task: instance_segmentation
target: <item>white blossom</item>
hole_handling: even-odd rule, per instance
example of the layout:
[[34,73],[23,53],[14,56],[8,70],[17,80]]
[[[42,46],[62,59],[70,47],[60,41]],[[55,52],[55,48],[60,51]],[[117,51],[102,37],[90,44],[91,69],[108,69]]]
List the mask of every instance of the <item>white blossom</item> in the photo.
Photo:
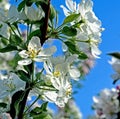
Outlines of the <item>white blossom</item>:
[[3,119],[12,119],[8,113],[2,113],[1,115],[0,113],[0,118]]
[[43,16],[44,18],[44,13],[41,7],[39,6],[38,10],[37,8],[36,10],[33,6],[29,7],[26,6],[25,9],[25,14],[27,18],[31,21],[35,21],[40,20]]
[[22,65],[27,65],[32,63],[32,59],[33,61],[42,62],[44,60],[45,60],[50,56],[56,51],[56,47],[54,46],[53,46],[49,48],[43,49],[40,43],[40,39],[37,37],[32,37],[32,38],[29,43],[27,49],[28,50],[23,50],[19,52],[19,55],[24,59],[17,62],[19,63],[17,64]]
[[8,24],[11,24],[19,20],[21,20],[20,17],[21,15],[22,17],[22,13],[20,12],[18,12],[17,7],[12,5],[11,5],[8,10],[0,9],[0,35],[1,35],[6,38],[8,38],[10,35],[10,29]]
[[67,77],[63,76],[60,77],[55,79],[50,78],[52,79],[49,80],[51,80],[53,87],[54,85],[55,91],[54,90],[52,91],[44,91],[43,95],[43,99],[50,102],[53,102],[60,107],[64,107],[65,105],[71,97],[72,89],[71,85]]
[[18,20],[19,12],[18,14],[17,7],[11,5],[8,11],[4,11],[3,9],[0,9],[0,21],[5,22],[13,23],[14,22]]
[[69,56],[68,58],[63,57],[49,58],[51,59],[46,62],[48,63],[44,63],[44,67],[48,76],[51,77],[53,77],[53,79],[56,77],[58,77],[62,75],[66,76],[66,75],[75,80],[78,80],[80,76],[80,71],[76,68],[78,67],[73,66],[72,63],[77,60],[77,55],[71,55],[73,56]]
[[120,79],[120,60],[114,57],[112,57],[111,61],[108,62],[112,65],[112,67],[115,71],[116,73],[112,75],[112,77],[115,81],[116,80]]
[[118,93],[116,89],[112,88],[114,89],[108,90],[110,89],[106,89],[102,90],[98,96],[93,97],[94,104],[93,107],[95,109],[97,116],[99,116],[100,119],[104,119],[102,118],[109,119],[117,119],[117,114],[120,110],[118,97]]
[[4,0],[0,1],[0,8],[4,8],[2,9],[8,10],[10,7],[10,2],[9,4],[8,0]]
[[[101,33],[103,30],[103,28],[101,28],[101,21],[98,19],[93,11],[93,4],[92,0],[82,0],[77,6],[75,1],[74,3],[73,0],[66,0],[66,4],[67,8],[62,5],[63,11],[66,16],[69,16],[71,14],[75,14],[73,13],[80,14],[80,17],[71,23],[72,25],[76,23],[80,22],[80,25],[78,29],[77,27],[78,33],[77,31],[76,43],[77,47],[81,50],[81,49],[85,51],[89,49],[90,49],[91,53],[95,58],[99,58],[98,54],[99,56],[101,53],[101,52],[98,47],[98,46],[101,41]],[[64,49],[66,50],[67,49],[64,45]]]
[[9,75],[5,75],[5,77],[2,73],[0,77],[1,78],[0,81],[0,88],[1,86],[0,90],[1,94],[0,92],[0,99],[10,96],[11,96],[16,92],[20,90],[25,88],[25,82],[20,79],[15,73],[10,73]]

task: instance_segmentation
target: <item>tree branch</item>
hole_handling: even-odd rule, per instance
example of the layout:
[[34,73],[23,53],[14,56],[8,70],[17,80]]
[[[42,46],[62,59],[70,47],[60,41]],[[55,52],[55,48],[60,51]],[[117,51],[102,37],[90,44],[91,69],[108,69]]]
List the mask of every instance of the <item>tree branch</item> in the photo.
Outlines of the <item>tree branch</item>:
[[42,46],[47,39],[46,37],[47,33],[48,23],[50,12],[50,0],[48,0],[48,4],[45,4],[42,6],[45,13],[44,23],[43,24],[40,28],[41,34],[42,34],[40,38],[41,40],[41,44]]
[[[45,15],[44,22],[42,27],[40,27],[41,33],[42,35],[40,37],[41,41],[41,45],[43,45],[47,38],[46,37],[48,25],[49,16],[50,12],[50,0],[48,0],[48,4],[44,4],[43,8],[45,13]],[[20,106],[20,109],[18,116],[18,119],[23,119],[23,115],[26,103],[27,99],[28,96],[31,89],[29,88],[30,86],[30,84],[26,83],[25,91],[26,89],[27,91],[25,93],[24,97],[20,104],[21,108]],[[31,65],[30,66],[31,68]]]
[[23,99],[20,103],[20,110],[18,115],[18,119],[23,119],[23,115],[25,107],[27,100],[27,98],[31,89],[28,87],[30,87],[28,83],[26,83],[26,88],[25,86],[26,91]]

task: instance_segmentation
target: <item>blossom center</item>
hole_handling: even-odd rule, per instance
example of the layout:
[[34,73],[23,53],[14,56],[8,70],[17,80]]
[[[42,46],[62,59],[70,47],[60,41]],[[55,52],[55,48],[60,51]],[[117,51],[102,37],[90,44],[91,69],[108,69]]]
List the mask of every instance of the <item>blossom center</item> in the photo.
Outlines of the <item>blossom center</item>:
[[66,95],[68,96],[71,95],[71,87],[70,85],[66,91]]
[[62,74],[58,71],[54,71],[56,72],[53,72],[53,76],[58,77]]
[[15,90],[16,88],[16,87],[12,82],[8,83],[5,82],[4,85],[8,87],[9,89],[6,90],[9,92],[11,92]]
[[32,59],[36,57],[40,51],[38,51],[34,49],[30,49],[27,51],[27,55],[28,54],[31,59],[32,57]]

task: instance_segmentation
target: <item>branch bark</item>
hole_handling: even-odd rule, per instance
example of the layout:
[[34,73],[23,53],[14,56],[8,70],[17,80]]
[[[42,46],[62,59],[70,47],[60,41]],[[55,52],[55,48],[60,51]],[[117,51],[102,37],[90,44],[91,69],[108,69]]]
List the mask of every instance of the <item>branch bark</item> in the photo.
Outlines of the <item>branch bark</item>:
[[42,27],[40,27],[41,34],[42,34],[40,38],[41,40],[41,44],[42,46],[47,39],[46,37],[47,33],[48,23],[50,12],[50,0],[48,0],[48,4],[44,4],[43,7],[43,9],[45,13],[44,23],[43,23]]
[[[50,0],[48,0],[48,4],[45,4],[44,7],[45,16],[43,25],[44,26],[40,27],[41,33],[42,34],[40,38],[41,40],[41,44],[42,46],[47,39],[46,36],[47,33],[48,23],[50,12]],[[26,83],[25,91],[26,89],[27,91],[25,93],[24,97],[20,104],[21,106],[18,116],[18,119],[23,119],[23,115],[26,103],[27,99],[28,96],[31,89],[29,88],[30,86],[30,84]]]

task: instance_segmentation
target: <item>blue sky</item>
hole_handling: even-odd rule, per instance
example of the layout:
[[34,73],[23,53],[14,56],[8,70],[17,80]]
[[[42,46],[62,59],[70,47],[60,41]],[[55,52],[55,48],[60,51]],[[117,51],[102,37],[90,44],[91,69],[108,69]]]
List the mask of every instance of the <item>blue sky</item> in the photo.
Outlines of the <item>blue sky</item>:
[[[80,109],[83,114],[83,119],[86,119],[86,116],[93,113],[92,109],[91,111],[91,106],[93,102],[92,99],[92,97],[105,88],[111,88],[117,86],[112,84],[112,80],[110,76],[110,75],[114,73],[113,69],[112,68],[108,63],[108,60],[112,59],[107,54],[107,53],[115,51],[120,51],[120,0],[111,1],[105,0],[93,0],[94,4],[94,11],[97,17],[102,21],[102,25],[105,29],[105,30],[102,34],[102,43],[100,44],[100,48],[102,52],[101,56],[100,56],[101,58],[96,60],[95,66],[91,71],[88,76],[87,75],[84,81],[83,82],[82,80],[83,88],[79,89],[79,93],[75,95],[76,102]],[[64,6],[65,0],[51,0],[51,1],[53,5],[59,12],[59,16],[60,24],[65,16],[63,13],[61,8],[59,7],[62,3]],[[73,0],[78,2],[81,0]]]
[[[93,0],[94,4],[94,8],[93,8],[96,15],[102,22],[102,26],[106,29],[105,30],[102,34],[102,43],[100,44],[100,48],[102,52],[101,57],[100,59],[96,60],[95,66],[91,71],[87,77],[86,75],[85,81],[82,82],[83,86],[83,88],[79,89],[79,93],[76,95],[75,96],[77,104],[80,108],[82,113],[83,113],[83,119],[86,119],[86,116],[94,113],[91,109],[91,106],[93,102],[92,99],[92,97],[105,88],[111,88],[117,86],[112,84],[112,80],[110,76],[110,75],[114,73],[113,69],[112,68],[108,63],[108,59],[109,60],[112,58],[106,54],[115,51],[120,51],[120,0],[111,1],[105,0]],[[60,11],[59,17],[61,21],[59,22],[61,22],[64,17],[62,10],[58,7],[66,1],[62,0],[52,0],[53,5]],[[81,0],[75,0],[78,2]],[[118,81],[117,85],[119,83]]]

